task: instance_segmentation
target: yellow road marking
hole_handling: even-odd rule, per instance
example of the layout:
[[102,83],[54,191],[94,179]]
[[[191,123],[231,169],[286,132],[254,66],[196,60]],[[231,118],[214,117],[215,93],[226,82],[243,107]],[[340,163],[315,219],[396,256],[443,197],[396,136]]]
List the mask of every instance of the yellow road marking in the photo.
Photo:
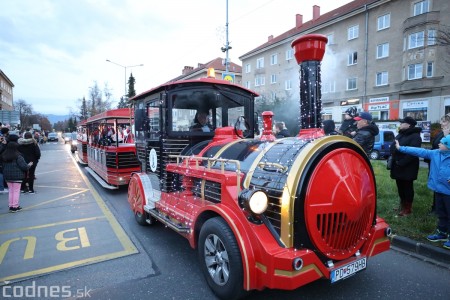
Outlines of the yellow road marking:
[[0,234],[4,234],[17,232],[21,231],[38,229],[56,226],[74,223],[84,222],[102,219],[107,218],[104,216],[95,216],[97,217],[84,218],[80,219],[68,220],[54,223],[50,223],[39,225],[14,229],[7,230],[3,231],[0,231]]
[[[131,241],[119,223],[88,179],[83,173],[77,163],[75,162],[79,172],[83,180],[86,184],[88,188],[66,196],[50,200],[28,207],[28,209],[64,199],[90,190],[93,197],[102,212],[103,216],[82,219],[63,221],[62,222],[39,225],[25,228],[15,229],[0,231],[1,234],[26,230],[42,228],[64,224],[97,220],[103,218],[107,219],[112,229],[122,246],[124,250],[90,258],[79,260],[26,272],[5,277],[0,279],[0,281],[9,281],[26,277],[34,276],[57,271],[77,266],[114,259],[120,257],[138,253],[137,249]],[[82,243],[89,243],[89,240],[82,238]],[[76,160],[71,156],[72,160]]]

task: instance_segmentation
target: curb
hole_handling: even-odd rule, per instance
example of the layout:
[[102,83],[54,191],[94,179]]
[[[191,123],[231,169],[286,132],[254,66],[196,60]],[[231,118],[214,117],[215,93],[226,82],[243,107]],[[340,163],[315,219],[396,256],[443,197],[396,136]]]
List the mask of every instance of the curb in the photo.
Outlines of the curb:
[[450,250],[446,250],[446,249],[415,241],[409,238],[395,235],[391,235],[389,238],[391,242],[391,246],[397,247],[410,253],[426,257],[439,262],[449,267],[450,267]]

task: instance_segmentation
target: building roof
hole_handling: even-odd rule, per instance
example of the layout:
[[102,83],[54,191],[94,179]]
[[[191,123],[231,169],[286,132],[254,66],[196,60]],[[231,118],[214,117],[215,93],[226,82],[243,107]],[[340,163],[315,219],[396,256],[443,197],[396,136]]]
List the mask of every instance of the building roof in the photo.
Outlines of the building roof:
[[269,38],[267,42],[250,51],[239,57],[242,61],[242,58],[274,44],[276,44],[286,39],[292,38],[292,37],[325,23],[338,18],[351,12],[362,8],[367,5],[381,1],[379,0],[355,0],[344,5],[336,9],[324,14],[319,16],[315,19],[313,19],[289,30],[278,36],[273,38]]
[[[206,71],[210,68],[214,68],[217,73],[218,70],[220,74],[220,72],[225,72],[226,70],[225,66],[222,64],[223,59],[219,57],[216,58],[204,64],[200,63],[199,63],[197,68],[190,67],[186,66],[183,70],[183,74],[179,76],[168,81],[168,82],[172,82],[187,78],[190,78],[199,73],[206,73]],[[229,72],[234,73],[241,73],[242,71],[242,67],[232,62],[230,62],[229,68]]]
[[0,68],[0,76],[4,78],[11,86],[12,87],[14,87],[14,84],[12,82]]

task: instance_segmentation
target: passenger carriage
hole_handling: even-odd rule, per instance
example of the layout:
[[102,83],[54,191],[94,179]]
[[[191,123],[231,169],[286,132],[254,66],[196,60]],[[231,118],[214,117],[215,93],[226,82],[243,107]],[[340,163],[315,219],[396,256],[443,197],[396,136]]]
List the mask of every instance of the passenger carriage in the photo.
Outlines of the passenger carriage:
[[88,166],[86,169],[103,187],[110,189],[116,189],[121,186],[128,184],[132,173],[140,171],[140,164],[137,159],[136,152],[136,147],[134,143],[134,135],[132,131],[133,119],[132,111],[128,108],[110,110],[88,118],[86,124],[87,148],[87,160]]

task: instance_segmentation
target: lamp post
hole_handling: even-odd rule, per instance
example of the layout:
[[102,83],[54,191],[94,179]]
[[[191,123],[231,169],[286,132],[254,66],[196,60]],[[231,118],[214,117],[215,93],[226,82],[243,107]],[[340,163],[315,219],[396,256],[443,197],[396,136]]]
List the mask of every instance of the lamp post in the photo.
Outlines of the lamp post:
[[112,61],[108,59],[106,61],[121,67],[124,68],[124,77],[125,83],[124,96],[128,95],[127,94],[127,80],[126,78],[127,74],[126,69],[132,67],[144,66],[144,64],[132,65],[128,66],[124,66],[115,62]]

